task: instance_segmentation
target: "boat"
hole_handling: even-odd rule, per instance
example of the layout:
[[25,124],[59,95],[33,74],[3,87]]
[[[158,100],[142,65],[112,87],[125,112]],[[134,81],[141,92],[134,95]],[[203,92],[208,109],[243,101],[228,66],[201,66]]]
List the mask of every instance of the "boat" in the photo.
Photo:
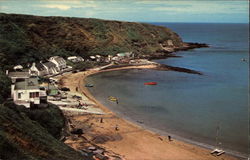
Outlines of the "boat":
[[93,87],[95,85],[91,84],[85,84],[85,87]]
[[241,61],[247,62],[247,59],[243,58],[242,57]]
[[108,100],[115,102],[118,102],[118,99],[116,97],[110,96],[109,95]]
[[157,82],[147,82],[145,83],[143,84],[145,85],[157,85]]

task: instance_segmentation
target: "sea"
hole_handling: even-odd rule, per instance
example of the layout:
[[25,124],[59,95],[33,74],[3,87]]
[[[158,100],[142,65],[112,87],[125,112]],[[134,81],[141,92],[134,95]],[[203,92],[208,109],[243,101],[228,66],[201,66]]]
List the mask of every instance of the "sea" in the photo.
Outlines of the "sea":
[[[231,154],[241,157],[247,157],[249,152],[248,148],[249,126],[249,41],[249,28],[248,24],[187,23],[150,23],[157,25],[164,26],[169,28],[180,35],[184,42],[195,42],[208,44],[211,47],[176,52],[175,54],[182,57],[156,60],[154,61],[163,64],[191,69],[202,72],[204,75],[198,75],[172,71],[162,71],[138,69],[124,70],[100,73],[86,78],[87,82],[95,85],[88,90],[102,103],[118,114],[126,119],[162,135],[170,135],[174,138],[211,149],[216,148],[220,148]],[[116,96],[119,100],[118,105],[108,100],[108,96]],[[154,81],[159,85],[151,86],[147,86],[143,83]],[[241,60],[246,58],[246,61]]]

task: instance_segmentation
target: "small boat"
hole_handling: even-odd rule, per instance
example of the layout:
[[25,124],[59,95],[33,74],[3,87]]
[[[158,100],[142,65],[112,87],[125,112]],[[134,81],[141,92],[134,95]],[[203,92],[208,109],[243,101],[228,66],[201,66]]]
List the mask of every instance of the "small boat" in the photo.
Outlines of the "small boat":
[[143,84],[145,85],[157,85],[157,82],[147,82],[145,83]]
[[115,102],[118,102],[118,99],[116,97],[110,96],[109,95],[108,100]]
[[85,84],[85,87],[93,87],[95,85],[91,84]]

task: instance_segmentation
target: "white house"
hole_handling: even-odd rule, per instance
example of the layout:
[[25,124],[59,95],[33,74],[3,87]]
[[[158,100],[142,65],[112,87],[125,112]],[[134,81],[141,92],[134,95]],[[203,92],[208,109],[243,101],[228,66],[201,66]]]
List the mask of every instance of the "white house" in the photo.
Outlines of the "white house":
[[48,72],[44,65],[39,62],[40,63],[33,63],[30,69],[29,68],[30,75],[35,76],[44,76],[48,74]]
[[66,62],[62,57],[56,56],[52,56],[54,57],[50,57],[49,61],[55,64],[59,71],[63,71],[62,70],[67,68]]
[[122,53],[118,53],[117,56],[120,57],[128,58],[133,56],[133,53],[131,52],[126,52]]
[[30,76],[29,72],[8,72],[7,75],[10,79],[11,78],[12,83],[11,86],[11,96],[13,99],[14,94],[13,96],[14,91],[13,93],[15,87],[15,83],[21,81],[22,81],[30,77]]
[[53,63],[49,61],[50,62],[43,63],[43,66],[46,68],[47,72],[49,75],[58,74],[60,70],[58,68],[55,63]]
[[96,57],[94,56],[90,56],[90,59],[93,61],[97,60],[96,59]]
[[15,85],[13,92],[13,100],[15,104],[19,105],[23,105],[28,108],[29,108],[32,106],[40,104],[40,91],[37,78],[30,78],[26,79],[22,80],[24,81],[16,82]]

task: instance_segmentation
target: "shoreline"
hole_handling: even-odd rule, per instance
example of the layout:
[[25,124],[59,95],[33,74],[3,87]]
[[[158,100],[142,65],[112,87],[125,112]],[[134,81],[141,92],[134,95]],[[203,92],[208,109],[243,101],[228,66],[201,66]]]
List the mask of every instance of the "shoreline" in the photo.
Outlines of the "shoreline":
[[[199,145],[187,142],[184,140],[177,138],[170,142],[167,139],[165,134],[160,133],[155,129],[146,127],[145,128],[143,124],[141,125],[135,121],[129,119],[118,113],[114,112],[108,107],[107,107],[102,104],[90,93],[88,89],[84,86],[86,82],[85,80],[88,76],[104,72],[127,69],[152,69],[156,67],[155,65],[145,65],[143,66],[133,66],[110,69],[99,71],[86,71],[73,74],[67,75],[67,77],[63,76],[60,79],[64,82],[64,86],[68,87],[72,90],[75,90],[75,87],[78,87],[80,92],[90,99],[92,101],[97,104],[98,108],[102,109],[108,116],[115,117],[117,123],[119,123],[119,128],[124,129],[122,128],[134,129],[139,130],[139,133],[135,133],[130,135],[126,135],[121,134],[122,139],[117,140],[101,144],[101,146],[116,153],[123,155],[123,158],[132,160],[134,156],[142,160],[145,156],[150,158],[148,159],[203,159],[207,160],[214,159],[226,159],[230,160],[237,159],[229,154],[225,154],[218,157],[213,156],[210,154],[211,150],[202,145]],[[82,120],[80,119],[86,120],[83,114],[82,116],[75,116],[74,119]],[[132,142],[137,150],[134,150],[132,154],[133,147],[125,141],[129,141]],[[97,134],[102,134],[102,132],[106,132],[105,129],[100,133],[98,128]],[[104,120],[104,123],[114,123],[112,122],[107,122],[110,120]],[[96,117],[101,117],[96,115],[91,115],[90,117]],[[80,149],[77,147],[72,145],[70,146],[76,149]],[[147,150],[153,147],[157,148],[153,150]],[[138,146],[144,148],[138,150]],[[149,142],[148,144],[146,139],[150,139]],[[109,126],[114,124],[104,124]],[[72,82],[73,78],[75,83],[69,83]],[[114,134],[112,130],[110,135]],[[137,139],[132,138],[137,136]],[[100,128],[99,124],[94,124],[99,126]],[[175,134],[173,137],[176,138]]]

